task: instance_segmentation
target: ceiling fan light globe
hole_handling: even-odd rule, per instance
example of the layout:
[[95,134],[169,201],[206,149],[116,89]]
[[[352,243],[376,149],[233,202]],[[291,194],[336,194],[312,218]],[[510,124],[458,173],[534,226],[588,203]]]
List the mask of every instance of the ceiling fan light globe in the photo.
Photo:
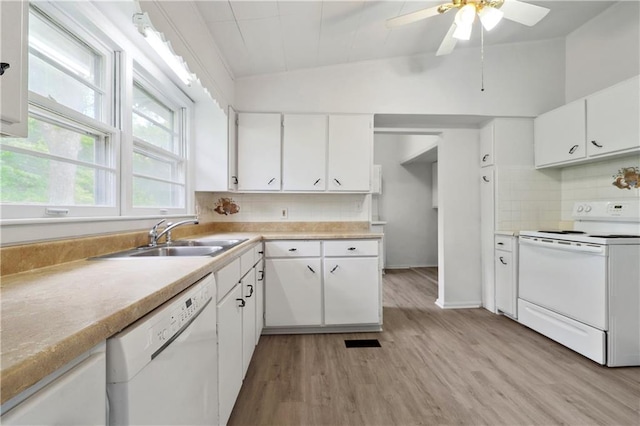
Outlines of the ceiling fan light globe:
[[493,7],[487,6],[481,9],[478,13],[479,18],[485,30],[490,31],[499,23],[504,15],[502,11]]
[[452,35],[453,38],[460,40],[469,40],[471,35],[472,29],[472,24],[459,24],[461,25],[457,25],[455,30]]

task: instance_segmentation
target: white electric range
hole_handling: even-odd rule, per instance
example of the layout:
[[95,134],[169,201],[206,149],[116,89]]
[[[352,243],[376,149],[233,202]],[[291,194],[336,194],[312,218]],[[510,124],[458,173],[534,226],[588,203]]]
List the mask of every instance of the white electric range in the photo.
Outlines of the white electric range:
[[519,280],[518,321],[527,326],[603,365],[612,366],[640,365],[640,199],[620,202],[577,202],[573,209],[574,229],[565,231],[521,231],[519,241]]

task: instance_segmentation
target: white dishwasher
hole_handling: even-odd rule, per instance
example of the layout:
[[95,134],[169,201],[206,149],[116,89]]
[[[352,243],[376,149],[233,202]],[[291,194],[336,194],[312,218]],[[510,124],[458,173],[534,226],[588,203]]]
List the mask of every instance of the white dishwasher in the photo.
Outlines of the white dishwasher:
[[214,276],[210,274],[174,298],[113,337],[107,340],[107,391],[109,406],[109,424],[114,425],[210,425],[218,423],[216,312],[215,303],[210,303],[215,292]]

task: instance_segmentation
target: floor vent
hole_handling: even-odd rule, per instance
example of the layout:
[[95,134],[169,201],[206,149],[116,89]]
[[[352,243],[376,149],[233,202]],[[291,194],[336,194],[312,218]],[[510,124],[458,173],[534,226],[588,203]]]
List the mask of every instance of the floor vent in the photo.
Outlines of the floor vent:
[[376,339],[359,339],[357,340],[345,340],[346,349],[347,348],[364,348],[381,347],[381,346],[380,342]]

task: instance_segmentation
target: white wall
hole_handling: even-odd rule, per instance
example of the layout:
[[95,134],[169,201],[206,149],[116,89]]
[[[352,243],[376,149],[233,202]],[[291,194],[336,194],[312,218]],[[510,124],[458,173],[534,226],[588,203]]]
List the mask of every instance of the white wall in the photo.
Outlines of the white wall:
[[570,34],[566,39],[566,103],[597,91],[634,76],[640,74],[640,1],[622,1],[615,4]]
[[382,194],[378,196],[378,212],[381,220],[387,221],[385,229],[386,268],[397,268],[427,266],[437,266],[437,210],[431,207],[431,163],[415,163],[404,166],[400,164],[405,158],[406,152],[415,151],[416,146],[424,146],[432,143],[433,136],[386,134],[374,134],[374,163],[382,165],[383,185]]
[[368,61],[236,79],[236,110],[248,111],[381,113],[428,114],[460,114],[502,116],[536,116],[542,112],[550,110],[564,103],[564,82],[565,70],[564,43],[558,39],[541,42],[488,46],[485,51],[485,92],[480,92],[480,56],[477,48],[457,49],[447,57],[436,57],[433,53],[417,56]]
[[443,131],[441,141],[438,145],[438,211],[438,251],[439,265],[438,278],[439,294],[436,304],[444,308],[479,307],[481,303],[481,288],[480,205],[478,181],[479,131],[472,129],[451,129]]

